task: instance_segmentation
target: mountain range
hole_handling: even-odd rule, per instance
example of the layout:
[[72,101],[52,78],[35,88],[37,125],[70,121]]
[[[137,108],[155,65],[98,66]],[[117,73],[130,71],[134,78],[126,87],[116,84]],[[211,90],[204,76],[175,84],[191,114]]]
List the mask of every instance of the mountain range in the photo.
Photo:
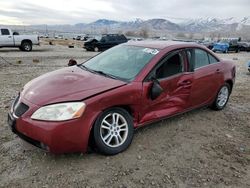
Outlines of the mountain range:
[[136,19],[132,21],[120,21],[104,19],[100,19],[90,23],[79,23],[72,25],[36,25],[26,26],[26,30],[32,29],[43,33],[48,31],[61,32],[86,33],[94,33],[92,34],[103,33],[120,32],[125,33],[130,31],[137,32],[143,29],[150,33],[158,34],[165,33],[209,33],[213,32],[230,33],[243,33],[250,36],[250,17],[245,17],[241,19],[237,19],[233,17],[223,19],[215,18],[209,18],[189,19],[185,19],[185,21],[180,22],[176,22],[165,19],[150,19],[148,20]]
[[[120,30],[124,31],[131,30],[136,30],[144,28],[145,29],[156,31],[190,32],[203,32],[220,31],[224,30],[233,31],[238,31],[245,27],[250,27],[250,17],[245,17],[241,19],[237,19],[233,17],[224,19],[213,18],[209,18],[189,19],[182,22],[178,23],[164,19],[151,19],[147,20],[137,19],[133,21],[120,21],[104,19],[100,19],[91,23],[79,23],[71,26],[74,28],[82,30],[96,30],[96,29],[100,30],[104,29],[109,30]],[[54,26],[49,26],[52,27]]]

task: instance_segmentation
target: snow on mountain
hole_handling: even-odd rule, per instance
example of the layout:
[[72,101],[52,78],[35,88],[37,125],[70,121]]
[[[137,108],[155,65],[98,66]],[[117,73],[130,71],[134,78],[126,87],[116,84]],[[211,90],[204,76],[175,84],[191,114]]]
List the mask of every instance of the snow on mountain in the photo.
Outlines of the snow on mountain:
[[238,19],[233,17],[221,19],[217,18],[207,17],[209,18],[205,18],[193,19],[187,20],[181,23],[181,25],[184,29],[185,31],[198,32],[218,31],[223,30],[229,30],[238,31],[242,29],[246,25],[250,25],[250,17],[246,17],[242,19]]
[[241,24],[248,25],[250,25],[250,17],[245,17],[241,20]]
[[[221,18],[208,17],[206,18],[190,19],[186,19],[184,22],[178,23],[164,19],[156,18],[155,19],[143,20],[138,18],[134,20],[128,21],[121,21],[104,19],[100,19],[90,23],[80,23],[73,25],[48,25],[46,29],[62,32],[79,32],[79,31],[88,33],[91,32],[113,32],[124,31],[122,32],[131,31],[138,31],[141,29],[147,29],[151,32],[160,33],[172,32],[176,33],[183,32],[191,32],[195,33],[210,32],[219,32],[223,31],[230,32],[237,32],[239,31],[245,33],[250,33],[250,17],[245,17],[240,19],[232,17],[226,18],[221,19]],[[32,25],[28,27],[38,30],[44,30],[45,25]]]
[[117,21],[105,19],[100,19],[94,22],[90,23],[91,25],[102,26],[106,26],[120,23]]

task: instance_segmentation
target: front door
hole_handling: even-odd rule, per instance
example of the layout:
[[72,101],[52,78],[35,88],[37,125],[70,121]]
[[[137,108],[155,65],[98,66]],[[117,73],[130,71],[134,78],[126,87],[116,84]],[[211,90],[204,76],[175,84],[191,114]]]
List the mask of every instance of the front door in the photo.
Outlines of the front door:
[[13,46],[13,37],[9,31],[8,29],[1,29],[0,42],[0,46]]
[[[168,55],[161,61],[157,65],[143,84],[143,91],[142,102],[143,106],[142,110],[140,114],[140,123],[144,123],[156,119],[158,119],[175,114],[183,111],[189,107],[189,98],[191,91],[193,79],[193,72],[186,72],[186,61],[184,57],[184,51],[176,51],[178,52],[173,52]],[[152,79],[158,79],[159,83],[163,90],[162,94],[157,98],[153,100],[150,97],[150,93],[152,85]]]

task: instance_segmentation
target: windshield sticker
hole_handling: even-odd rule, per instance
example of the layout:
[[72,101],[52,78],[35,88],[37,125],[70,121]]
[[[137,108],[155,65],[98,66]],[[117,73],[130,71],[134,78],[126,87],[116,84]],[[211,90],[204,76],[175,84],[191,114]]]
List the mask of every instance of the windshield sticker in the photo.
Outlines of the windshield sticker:
[[145,48],[144,50],[143,48],[143,52],[148,53],[154,55],[158,54],[160,52],[156,49]]

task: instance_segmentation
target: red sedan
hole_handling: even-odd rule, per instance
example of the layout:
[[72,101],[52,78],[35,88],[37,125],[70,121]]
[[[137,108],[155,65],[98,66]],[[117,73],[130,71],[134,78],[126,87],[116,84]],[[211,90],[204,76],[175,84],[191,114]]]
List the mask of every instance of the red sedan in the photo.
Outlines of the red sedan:
[[34,145],[53,153],[86,152],[90,143],[94,143],[95,147],[102,153],[110,155],[124,151],[132,141],[134,129],[149,123],[203,106],[209,106],[216,110],[222,110],[227,103],[235,81],[235,66],[230,62],[221,59],[208,49],[197,44],[166,41],[127,42],[102,53],[81,64],[61,69],[41,76],[27,83],[14,101],[8,117],[8,122],[13,132],[23,139]]

